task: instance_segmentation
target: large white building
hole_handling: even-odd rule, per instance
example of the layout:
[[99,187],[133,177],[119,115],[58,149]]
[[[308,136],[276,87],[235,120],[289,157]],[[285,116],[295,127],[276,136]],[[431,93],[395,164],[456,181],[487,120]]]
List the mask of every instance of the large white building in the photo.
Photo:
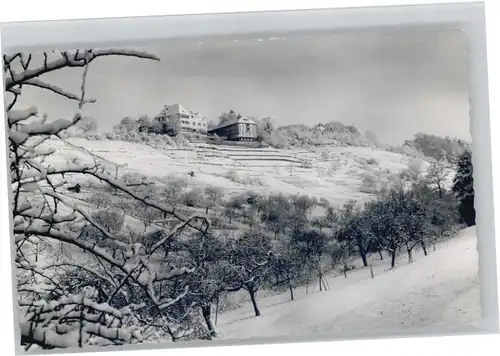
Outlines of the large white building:
[[174,104],[169,106],[165,105],[162,111],[154,118],[164,125],[170,124],[174,125],[177,124],[180,129],[184,131],[195,132],[206,134],[207,132],[207,119],[198,113],[193,111],[187,110],[179,104]]

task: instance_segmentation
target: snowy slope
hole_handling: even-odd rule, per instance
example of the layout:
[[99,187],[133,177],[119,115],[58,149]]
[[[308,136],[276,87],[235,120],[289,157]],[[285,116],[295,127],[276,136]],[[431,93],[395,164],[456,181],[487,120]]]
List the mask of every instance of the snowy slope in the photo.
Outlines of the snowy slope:
[[475,230],[471,228],[461,231],[459,236],[438,246],[436,251],[425,257],[419,253],[413,264],[408,264],[402,256],[396,269],[388,271],[388,261],[375,267],[375,278],[371,279],[367,268],[350,271],[347,280],[342,276],[329,278],[330,291],[316,292],[306,295],[303,287],[297,290],[297,300],[289,301],[289,293],[259,299],[262,316],[255,318],[250,305],[222,314],[219,318],[218,326],[222,339],[243,339],[252,337],[326,335],[337,338],[370,336],[379,333],[385,336],[406,332],[429,331],[433,328],[439,328],[440,332],[466,326],[473,326],[480,320],[479,284],[477,279],[478,271]]
[[[262,315],[255,319],[249,299],[241,300],[243,307],[218,315],[218,326],[221,338],[226,339],[277,336],[327,335],[331,337],[362,337],[381,329],[383,335],[412,329],[437,327],[448,328],[455,325],[474,324],[480,315],[477,275],[477,260],[475,230],[468,229],[461,232],[460,236],[440,245],[426,257],[415,252],[415,262],[409,265],[403,255],[394,270],[389,270],[389,260],[379,261],[377,256],[373,256],[375,278],[371,280],[369,270],[360,266],[348,274],[348,278],[328,276],[329,291],[319,293],[312,283],[306,296],[304,287],[297,288],[295,301],[290,301],[288,292],[273,296],[257,295]],[[46,142],[58,152],[47,159],[52,163],[63,163],[76,157],[82,161],[91,162],[84,149],[100,157],[110,166],[118,165],[120,173],[139,173],[161,181],[167,177],[178,176],[186,178],[191,187],[217,186],[234,193],[251,190],[265,193],[306,194],[330,200],[333,204],[341,204],[352,199],[365,201],[373,197],[361,189],[362,178],[368,172],[383,180],[388,173],[397,173],[406,168],[412,159],[404,155],[370,148],[354,147],[334,147],[317,150],[298,150],[254,149],[199,145],[194,149],[156,148],[144,144],[115,141],[91,141],[83,139],[71,139],[72,147],[60,141]],[[301,162],[312,161],[312,168],[305,168]],[[191,171],[195,172],[194,178],[187,175]],[[422,169],[429,164],[422,161]]]

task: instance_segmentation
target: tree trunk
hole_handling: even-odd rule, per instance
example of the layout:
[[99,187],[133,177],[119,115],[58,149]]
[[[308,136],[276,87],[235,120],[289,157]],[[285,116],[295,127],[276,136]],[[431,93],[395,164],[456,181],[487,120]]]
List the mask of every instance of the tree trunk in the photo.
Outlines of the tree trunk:
[[322,278],[322,281],[325,291],[328,291],[329,289],[326,282],[324,278]]
[[217,336],[216,335],[216,331],[211,319],[211,304],[209,303],[203,303],[201,307],[202,314],[211,337]]
[[370,273],[372,280],[374,278],[374,274],[372,265],[370,263]]
[[249,288],[248,291],[249,292],[252,303],[254,309],[255,315],[256,317],[260,316],[260,312],[258,308],[257,301],[256,303],[255,295],[256,291],[252,290],[254,289]]
[[412,249],[408,248],[407,247],[408,259],[408,263],[412,263],[413,261],[412,253]]
[[368,265],[366,253],[364,250],[360,249],[359,248],[359,252],[362,259],[363,265],[365,267],[369,266]]
[[215,324],[217,326],[218,317],[219,309],[219,297],[220,299],[219,295],[217,295],[216,306]]
[[307,279],[306,290],[306,295],[308,294],[309,282],[310,284],[311,278],[311,272],[309,269],[309,274]]
[[208,216],[208,212],[209,208],[207,205],[206,209],[206,213]]
[[378,251],[380,258],[380,260],[383,260],[383,255],[381,250]]
[[290,295],[292,302],[294,299],[294,294],[293,287],[290,283],[289,285]]
[[423,250],[424,254],[424,256],[427,256],[428,253],[427,252],[426,246],[424,241],[423,240],[419,243],[421,243],[421,246]]
[[392,252],[391,250],[391,268],[394,268],[395,266],[396,251],[395,248]]

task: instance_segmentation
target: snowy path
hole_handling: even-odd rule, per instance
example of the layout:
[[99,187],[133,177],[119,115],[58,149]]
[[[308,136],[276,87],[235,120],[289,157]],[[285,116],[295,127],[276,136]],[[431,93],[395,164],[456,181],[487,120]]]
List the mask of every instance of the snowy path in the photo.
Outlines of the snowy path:
[[415,257],[415,262],[409,265],[403,258],[395,270],[387,271],[387,265],[377,266],[375,279],[368,278],[366,269],[354,270],[346,280],[342,277],[330,278],[329,283],[331,291],[305,295],[302,288],[297,290],[297,300],[288,302],[288,294],[259,299],[262,316],[257,318],[253,317],[249,305],[219,316],[218,326],[222,339],[242,339],[251,337],[323,335],[338,337],[362,337],[378,330],[384,335],[398,333],[412,327],[412,332],[421,328],[439,328],[443,332],[453,327],[463,327],[467,322],[471,325],[480,318],[479,286],[477,278],[478,264],[475,233],[474,229],[466,229],[461,232],[459,236],[439,246],[436,251],[425,257],[419,253]]

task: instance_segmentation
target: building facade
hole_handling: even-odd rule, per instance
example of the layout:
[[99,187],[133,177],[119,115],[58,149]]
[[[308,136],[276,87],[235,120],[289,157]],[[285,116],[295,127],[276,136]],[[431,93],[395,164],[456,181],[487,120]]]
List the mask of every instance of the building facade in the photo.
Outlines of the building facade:
[[208,130],[208,134],[215,135],[226,138],[227,140],[238,141],[256,141],[258,138],[258,134],[257,123],[250,119],[240,115],[235,118],[229,119],[229,120],[215,128],[210,130]]
[[154,118],[159,122],[165,126],[169,125],[178,127],[180,130],[185,131],[206,134],[208,128],[207,123],[207,119],[198,113],[193,111],[187,110],[179,104],[174,104],[169,106],[165,105],[162,111]]

